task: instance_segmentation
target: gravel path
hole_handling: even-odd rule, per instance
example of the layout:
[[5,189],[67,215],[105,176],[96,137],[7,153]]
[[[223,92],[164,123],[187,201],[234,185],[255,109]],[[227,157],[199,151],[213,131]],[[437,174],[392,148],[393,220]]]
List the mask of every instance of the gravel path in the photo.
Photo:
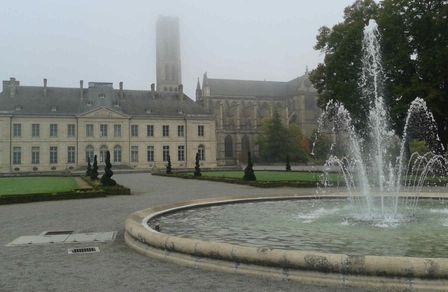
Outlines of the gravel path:
[[[253,188],[249,186],[153,176],[141,173],[114,175],[118,182],[131,188],[133,192],[133,196],[117,196],[102,198],[32,203],[0,206],[0,291],[228,291],[339,291],[332,288],[306,286],[291,282],[270,280],[247,276],[198,270],[159,261],[138,254],[126,246],[123,239],[123,227],[126,217],[132,212],[149,207],[182,200],[230,195],[308,194],[314,190],[286,188],[266,189]],[[113,242],[97,244],[58,244],[11,247],[4,246],[21,235],[37,235],[46,230],[72,230],[78,233],[115,231],[119,232],[118,238]],[[68,255],[67,248],[86,246],[99,246],[101,253],[78,255]]]

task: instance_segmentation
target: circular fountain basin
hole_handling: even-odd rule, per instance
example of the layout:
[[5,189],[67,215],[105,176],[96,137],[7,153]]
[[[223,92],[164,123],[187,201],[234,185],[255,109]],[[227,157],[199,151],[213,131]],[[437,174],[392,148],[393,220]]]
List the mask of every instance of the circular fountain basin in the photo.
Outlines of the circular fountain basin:
[[[262,198],[233,198],[198,200],[178,203],[167,206],[147,209],[134,213],[127,219],[125,237],[127,244],[143,254],[195,267],[204,267],[210,269],[266,276],[275,278],[295,280],[309,284],[371,287],[418,288],[430,288],[439,289],[448,283],[448,204],[436,199],[423,199],[414,217],[396,221],[369,222],[352,215],[346,200],[341,196],[331,196],[317,200],[313,197],[277,196]],[[153,229],[156,225],[160,227],[160,233]]]

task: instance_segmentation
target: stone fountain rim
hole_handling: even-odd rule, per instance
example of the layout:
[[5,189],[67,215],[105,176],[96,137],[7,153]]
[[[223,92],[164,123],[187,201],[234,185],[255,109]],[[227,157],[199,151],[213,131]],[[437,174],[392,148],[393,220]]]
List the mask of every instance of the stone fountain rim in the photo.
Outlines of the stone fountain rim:
[[[244,273],[284,279],[298,280],[302,282],[313,283],[317,278],[319,283],[335,284],[343,278],[346,283],[351,277],[351,283],[357,286],[368,286],[373,283],[373,287],[383,286],[387,283],[392,284],[396,287],[408,287],[410,283],[409,279],[413,279],[412,284],[415,289],[417,282],[422,288],[441,284],[448,285],[448,258],[423,258],[417,257],[354,255],[338,254],[301,250],[289,250],[253,247],[178,237],[158,232],[150,227],[147,222],[155,217],[185,209],[196,208],[213,205],[241,203],[260,201],[326,199],[339,199],[348,197],[342,193],[332,193],[327,195],[317,197],[312,195],[241,196],[236,196],[190,200],[149,208],[132,213],[127,219],[125,225],[125,242],[132,248],[146,255],[190,266],[216,270]],[[439,199],[444,194],[426,193],[421,195],[421,199]]]

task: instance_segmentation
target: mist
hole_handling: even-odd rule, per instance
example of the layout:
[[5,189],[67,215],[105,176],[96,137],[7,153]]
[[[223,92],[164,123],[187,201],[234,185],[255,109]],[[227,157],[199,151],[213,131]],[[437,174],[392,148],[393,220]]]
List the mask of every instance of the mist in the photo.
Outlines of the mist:
[[48,78],[48,86],[67,87],[79,87],[79,80],[113,82],[115,89],[122,80],[126,89],[147,89],[156,81],[155,36],[155,26],[158,15],[179,16],[181,37],[182,79],[186,93],[193,98],[197,80],[205,71],[212,78],[287,81],[303,74],[307,66],[312,70],[322,59],[321,54],[313,49],[318,28],[324,25],[332,26],[342,20],[344,8],[351,4],[353,0],[281,1],[207,1],[203,0],[189,1],[185,0],[157,1],[89,1],[85,0],[71,1],[42,0],[38,1],[5,1],[0,12],[1,37],[0,48],[1,59],[0,76],[4,80],[14,75],[23,85],[42,85],[42,78]]

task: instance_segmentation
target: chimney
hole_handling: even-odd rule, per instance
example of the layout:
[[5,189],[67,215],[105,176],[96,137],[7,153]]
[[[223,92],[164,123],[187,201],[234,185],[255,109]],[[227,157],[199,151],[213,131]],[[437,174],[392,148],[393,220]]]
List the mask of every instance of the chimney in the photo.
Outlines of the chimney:
[[83,95],[83,80],[80,80],[80,96],[81,100],[82,100],[84,96]]
[[45,77],[43,80],[43,92],[45,98],[47,95],[47,80]]
[[19,87],[19,81],[15,81],[17,80],[13,77],[10,77],[9,86],[10,92],[10,96],[13,97],[16,95],[16,91],[18,85]]
[[184,93],[183,90],[183,86],[184,85],[180,84],[178,86],[178,94],[180,101],[183,101],[183,97]]
[[121,82],[123,81],[119,82],[119,94],[120,98],[123,98],[123,82]]
[[155,85],[153,82],[151,85],[151,95],[154,100],[155,98]]

